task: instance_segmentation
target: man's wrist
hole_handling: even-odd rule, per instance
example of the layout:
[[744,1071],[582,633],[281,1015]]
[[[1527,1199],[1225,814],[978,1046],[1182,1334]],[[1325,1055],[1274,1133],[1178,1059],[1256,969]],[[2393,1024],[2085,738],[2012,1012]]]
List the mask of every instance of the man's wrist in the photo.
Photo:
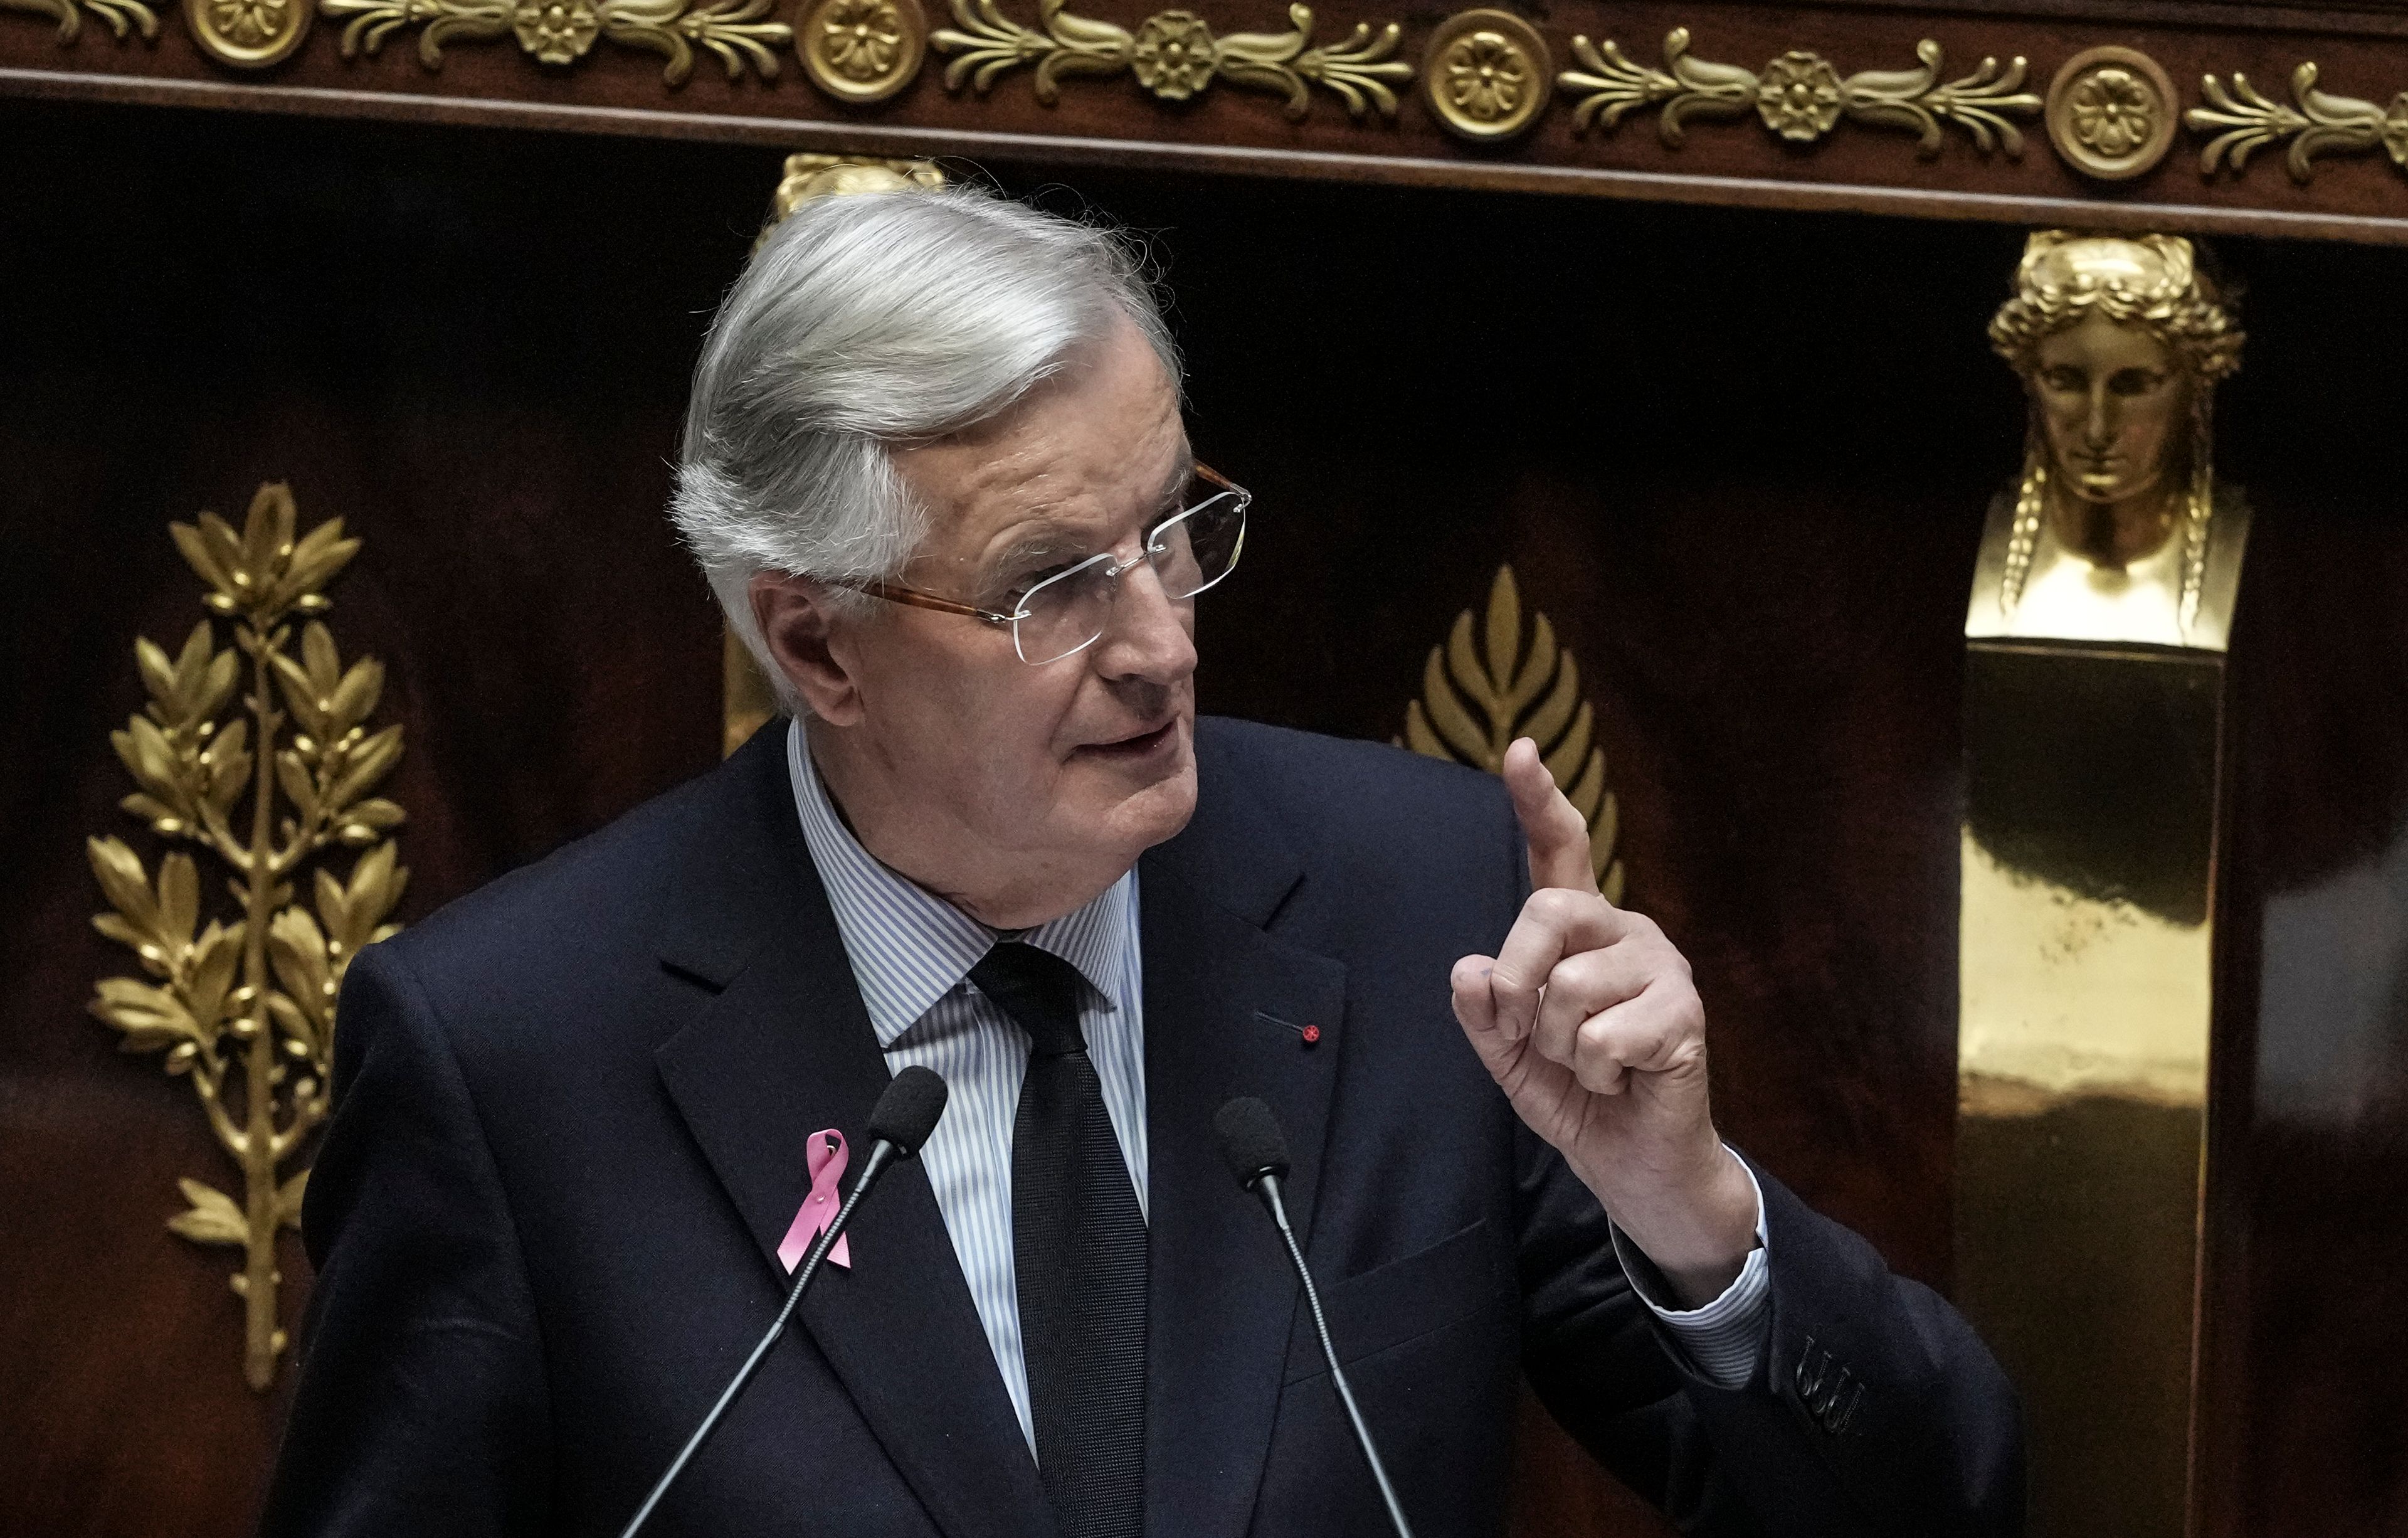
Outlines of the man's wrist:
[[1704,1171],[1687,1182],[1656,1184],[1646,1189],[1617,1189],[1597,1180],[1586,1181],[1622,1233],[1649,1258],[1685,1308],[1698,1308],[1721,1296],[1737,1279],[1757,1241],[1758,1199],[1755,1183],[1738,1157],[1717,1140]]

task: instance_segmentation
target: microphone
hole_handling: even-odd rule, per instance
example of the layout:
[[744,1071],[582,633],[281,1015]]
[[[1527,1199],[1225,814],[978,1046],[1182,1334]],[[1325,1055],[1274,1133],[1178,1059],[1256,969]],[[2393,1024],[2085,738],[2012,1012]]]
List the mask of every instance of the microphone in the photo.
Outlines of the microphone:
[[1248,1097],[1230,1100],[1215,1114],[1214,1124],[1226,1160],[1240,1185],[1258,1195],[1279,1230],[1303,1288],[1335,1387],[1398,1538],[1412,1538],[1412,1531],[1336,1354],[1316,1288],[1284,1209],[1281,1186],[1291,1170],[1286,1144],[1273,1113],[1262,1100]]
[[899,1071],[877,1101],[867,1125],[872,1144],[851,1192],[828,1226],[814,1242],[799,1264],[782,1309],[624,1529],[620,1538],[635,1538],[684,1469],[717,1429],[724,1414],[749,1384],[786,1328],[810,1281],[848,1225],[857,1206],[892,1161],[914,1157],[939,1119],[949,1092],[940,1075],[917,1064]]

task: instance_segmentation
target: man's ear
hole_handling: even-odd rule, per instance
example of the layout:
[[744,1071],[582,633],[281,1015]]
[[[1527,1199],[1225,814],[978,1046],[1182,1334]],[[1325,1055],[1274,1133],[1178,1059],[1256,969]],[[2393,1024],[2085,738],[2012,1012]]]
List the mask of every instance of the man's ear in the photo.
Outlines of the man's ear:
[[807,577],[760,571],[752,576],[748,588],[752,615],[772,661],[814,715],[835,726],[854,725],[863,713],[860,689],[842,654],[850,649],[835,644],[835,626],[826,585]]

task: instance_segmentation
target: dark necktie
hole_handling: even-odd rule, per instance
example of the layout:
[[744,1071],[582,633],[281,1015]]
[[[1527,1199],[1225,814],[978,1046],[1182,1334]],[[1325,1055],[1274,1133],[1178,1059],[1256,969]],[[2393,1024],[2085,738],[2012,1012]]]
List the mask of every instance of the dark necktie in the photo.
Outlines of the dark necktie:
[[1072,965],[1033,946],[1009,941],[994,946],[968,974],[972,983],[1029,1034],[1032,1053],[1017,1110],[1013,1141],[1012,1196],[1017,1297],[1040,1475],[1066,1538],[1140,1538],[1143,1531],[1147,1230],[1078,1019],[1082,980]]

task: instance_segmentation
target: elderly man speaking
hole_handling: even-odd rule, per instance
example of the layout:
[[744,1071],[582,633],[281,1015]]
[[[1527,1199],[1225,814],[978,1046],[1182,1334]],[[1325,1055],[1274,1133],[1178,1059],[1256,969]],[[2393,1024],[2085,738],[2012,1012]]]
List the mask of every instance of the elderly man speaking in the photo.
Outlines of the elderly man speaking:
[[1349,1377],[1422,1538],[1501,1531],[1521,1380],[1594,1456],[1693,1531],[1720,1534],[1996,1534],[2020,1528],[2022,1456],[2012,1393],[1957,1315],[1726,1147],[1711,1118],[1703,1013],[1684,960],[1655,925],[1598,894],[1582,822],[1524,741],[1497,780],[1399,752],[1195,715],[1194,609],[1240,565],[1250,496],[1196,457],[1182,428],[1178,356],[1144,280],[1113,236],[971,191],[824,198],[781,225],[724,302],[696,370],[673,514],[733,624],[792,711],[717,769],[358,956],[344,990],[335,1117],[308,1194],[305,1236],[319,1271],[297,1394],[264,1531],[310,1537],[616,1533],[780,1305],[798,1215],[895,1071],[925,1064],[952,1085],[935,1135],[868,1201],[781,1345],[648,1531],[870,1538],[1338,1538],[1389,1531],[1277,1233],[1224,1166],[1211,1123],[1233,1096],[1268,1101],[1293,1151],[1287,1198]]

